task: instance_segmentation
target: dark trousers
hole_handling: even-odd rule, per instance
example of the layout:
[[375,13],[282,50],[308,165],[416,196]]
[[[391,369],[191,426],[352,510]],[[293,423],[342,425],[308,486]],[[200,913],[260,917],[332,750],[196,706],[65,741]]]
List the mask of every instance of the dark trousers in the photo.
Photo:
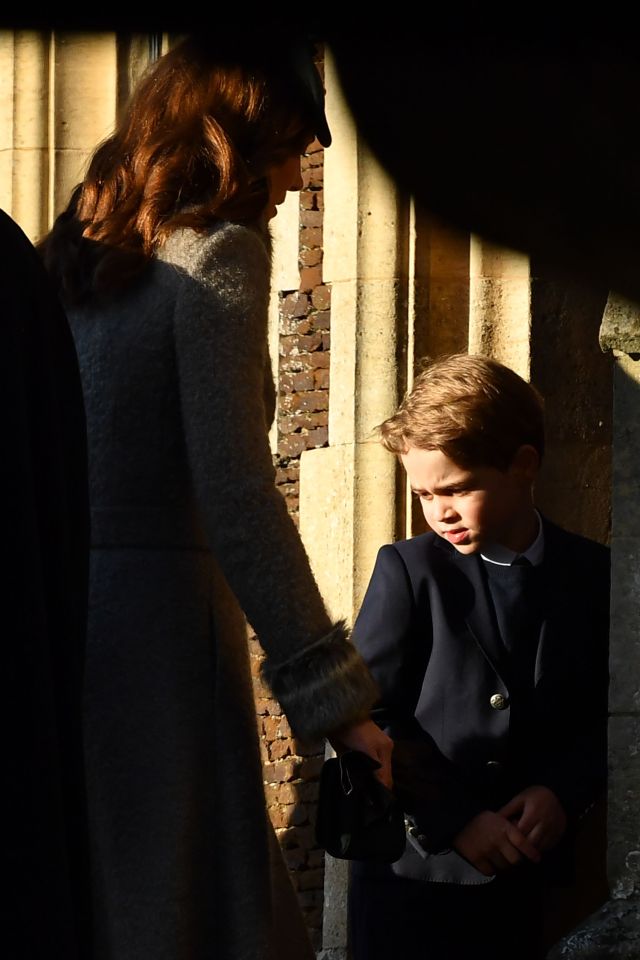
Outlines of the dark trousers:
[[513,872],[487,884],[463,885],[424,882],[396,877],[392,874],[383,878],[354,872],[351,878],[349,896],[350,941],[353,960],[514,960],[540,960],[545,954],[542,942],[542,909],[540,885]]

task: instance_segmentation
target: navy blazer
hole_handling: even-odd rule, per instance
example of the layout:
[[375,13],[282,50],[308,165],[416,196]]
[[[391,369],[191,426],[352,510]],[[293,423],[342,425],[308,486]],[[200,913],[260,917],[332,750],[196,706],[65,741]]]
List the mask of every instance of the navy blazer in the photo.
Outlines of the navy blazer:
[[[533,689],[520,704],[521,693],[500,635],[488,585],[485,561],[478,555],[463,555],[436,534],[429,533],[381,547],[352,637],[379,685],[381,696],[372,716],[395,741],[394,774],[398,795],[419,824],[422,844],[431,854],[422,857],[412,845],[392,870],[399,875],[465,883],[486,883],[487,879],[449,848],[454,836],[480,810],[499,808],[523,788],[538,783],[554,790],[572,823],[579,819],[601,793],[606,782],[606,751],[610,553],[606,546],[564,530],[543,517],[544,559],[535,576],[540,577],[541,619],[536,644]],[[517,729],[511,720],[515,709],[520,711]]]

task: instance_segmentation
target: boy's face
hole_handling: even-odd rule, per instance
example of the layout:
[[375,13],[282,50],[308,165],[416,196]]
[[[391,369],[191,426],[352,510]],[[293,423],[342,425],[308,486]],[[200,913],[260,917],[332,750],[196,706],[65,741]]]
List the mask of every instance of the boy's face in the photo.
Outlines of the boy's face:
[[489,544],[498,544],[518,552],[526,550],[534,540],[537,532],[537,522],[532,501],[532,485],[540,462],[534,447],[522,446],[505,472],[492,467],[462,468],[439,450],[428,450],[410,447],[401,456],[412,490],[419,498],[426,521],[434,532],[452,544],[458,552],[466,555],[476,553]]

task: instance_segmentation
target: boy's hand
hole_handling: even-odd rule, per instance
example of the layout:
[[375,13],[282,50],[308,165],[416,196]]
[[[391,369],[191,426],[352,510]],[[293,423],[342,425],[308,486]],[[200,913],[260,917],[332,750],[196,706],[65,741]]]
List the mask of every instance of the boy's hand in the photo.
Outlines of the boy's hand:
[[375,771],[375,775],[388,789],[392,789],[392,781],[391,758],[393,747],[393,740],[379,728],[374,721],[368,719],[340,729],[327,738],[338,755],[346,750],[356,750],[366,754],[382,765]]
[[533,785],[517,795],[498,812],[509,820],[543,853],[549,851],[558,843],[565,831],[567,823],[567,817],[559,800],[549,788],[539,785]]
[[541,855],[536,847],[515,824],[502,814],[489,811],[483,811],[466,824],[454,839],[453,845],[457,852],[486,876],[492,876],[515,866],[526,858],[536,863],[540,861]]

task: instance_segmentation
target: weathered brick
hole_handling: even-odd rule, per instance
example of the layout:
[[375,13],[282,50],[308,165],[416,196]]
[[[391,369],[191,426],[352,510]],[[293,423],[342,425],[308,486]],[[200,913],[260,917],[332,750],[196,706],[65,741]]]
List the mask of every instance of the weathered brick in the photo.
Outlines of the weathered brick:
[[269,744],[269,758],[274,761],[283,759],[285,757],[290,756],[292,752],[291,745],[291,741],[287,740],[275,740]]
[[298,793],[300,785],[295,782],[288,782],[286,783],[271,783],[265,784],[265,796],[268,806],[276,804],[293,804],[299,801]]
[[277,805],[269,808],[268,812],[272,825],[276,828],[284,827],[290,824],[292,814],[294,809],[294,805]]
[[305,316],[309,309],[309,298],[306,293],[297,291],[287,295],[283,300],[282,305],[282,314],[284,318],[293,317],[300,317]]
[[314,210],[303,209],[300,215],[300,222],[303,227],[316,227],[321,228],[323,223],[323,217],[321,212]]
[[311,291],[316,287],[322,283],[322,270],[320,265],[312,267],[302,268],[300,272],[300,288],[305,291]]
[[315,371],[313,375],[314,383],[314,387],[317,389],[329,389],[330,381],[330,373],[328,368],[326,369],[319,369]]
[[284,783],[295,779],[298,774],[298,770],[301,766],[300,762],[292,758],[285,759],[265,764],[263,771],[264,780],[268,783]]
[[330,311],[326,310],[327,311],[318,311],[312,315],[313,327],[318,330],[326,331],[330,330],[330,320],[331,318]]
[[280,791],[284,788],[285,785],[276,783],[263,783],[265,801],[268,808],[276,804],[277,804]]
[[320,247],[310,247],[312,248],[302,249],[299,256],[300,264],[304,267],[313,267],[322,263],[322,251]]
[[280,365],[289,373],[301,373],[318,368],[328,368],[330,363],[330,353],[322,351],[315,351],[310,354],[304,353],[296,356],[284,357]]
[[315,288],[311,295],[311,300],[314,307],[320,311],[326,311],[330,306],[330,289],[327,285],[322,285]]
[[318,190],[322,188],[323,184],[323,171],[321,167],[317,167],[313,166],[302,172],[303,189]]
[[298,496],[299,489],[298,491],[299,483],[292,483],[288,484],[277,484],[279,490],[287,502],[291,497]]
[[298,373],[303,373],[309,369],[308,357],[304,357],[304,361],[298,356],[289,356],[285,357],[281,357],[279,366],[280,368],[281,375],[287,374],[292,375]]
[[304,316],[303,318],[291,316],[293,317],[282,317],[279,326],[279,334],[282,336],[297,334],[305,334],[310,332],[313,328],[310,317]]
[[284,336],[280,337],[279,346],[279,352],[281,357],[289,359],[293,359],[306,353],[314,353],[322,347],[323,339],[327,336],[320,331],[316,331],[306,336]]
[[260,657],[258,658],[263,658],[264,652],[261,647],[258,638],[252,633],[248,633],[247,638],[249,646],[250,655]]
[[299,434],[291,434],[281,438],[278,443],[279,452],[288,456],[299,456],[306,448],[304,437]]
[[302,227],[300,231],[300,241],[303,247],[316,247],[320,245],[322,241],[322,230],[318,227]]
[[289,512],[297,527],[297,513],[299,509],[299,497],[292,497],[287,498],[287,504]]
[[293,408],[298,394],[292,391],[281,396],[278,408],[278,413],[282,416],[288,414]]
[[267,699],[270,695],[270,691],[268,686],[258,675],[253,678],[254,697],[260,699]]
[[324,426],[311,430],[309,430],[307,436],[307,449],[322,447],[328,443],[328,428]]
[[266,701],[267,711],[270,715],[278,715],[282,714],[282,708],[278,701],[271,697],[271,698]]
[[298,830],[292,827],[289,827],[281,829],[276,828],[276,834],[280,847],[284,850],[294,849],[301,846],[299,841]]
[[300,197],[300,207],[301,211],[316,211],[320,213],[324,212],[323,192],[316,189],[309,189],[301,192]]
[[281,336],[279,339],[279,353],[281,357],[297,356],[300,352],[299,337],[294,335],[290,335],[288,336]]
[[288,416],[279,418],[278,423],[278,427],[281,437],[286,437],[296,431],[300,425],[293,421],[296,419],[290,414]]
[[261,659],[254,657],[250,657],[250,665],[251,673],[253,678],[259,678],[260,676],[261,663],[262,663]]
[[319,349],[322,344],[323,335],[320,331],[316,331],[310,334],[298,337],[299,352],[313,352]]
[[299,431],[309,435],[316,432],[319,429],[325,429],[326,414],[321,412],[314,413],[303,411],[299,413],[291,413],[286,417],[279,419],[278,424],[280,432],[284,436],[292,434],[295,431]]
[[276,483],[296,483],[299,479],[299,474],[300,470],[298,462],[293,461],[285,466],[278,466],[276,470]]
[[310,391],[300,392],[292,395],[289,405],[292,411],[301,411],[318,412],[328,410],[328,405],[329,399],[327,391],[318,391]]
[[277,738],[281,720],[281,718],[276,716],[269,716],[263,719],[262,723],[264,735],[269,739],[272,740]]
[[283,372],[280,379],[280,387],[283,392],[295,392],[299,391],[312,390],[315,382],[313,373],[306,371],[298,371],[296,372]]
[[317,209],[316,199],[317,193],[302,190],[300,194],[300,206],[301,210],[313,210]]
[[[280,720],[280,723],[278,729],[278,736],[286,738],[292,738],[292,731],[289,723],[285,715],[283,715]],[[296,744],[296,753],[297,751],[297,742]]]

